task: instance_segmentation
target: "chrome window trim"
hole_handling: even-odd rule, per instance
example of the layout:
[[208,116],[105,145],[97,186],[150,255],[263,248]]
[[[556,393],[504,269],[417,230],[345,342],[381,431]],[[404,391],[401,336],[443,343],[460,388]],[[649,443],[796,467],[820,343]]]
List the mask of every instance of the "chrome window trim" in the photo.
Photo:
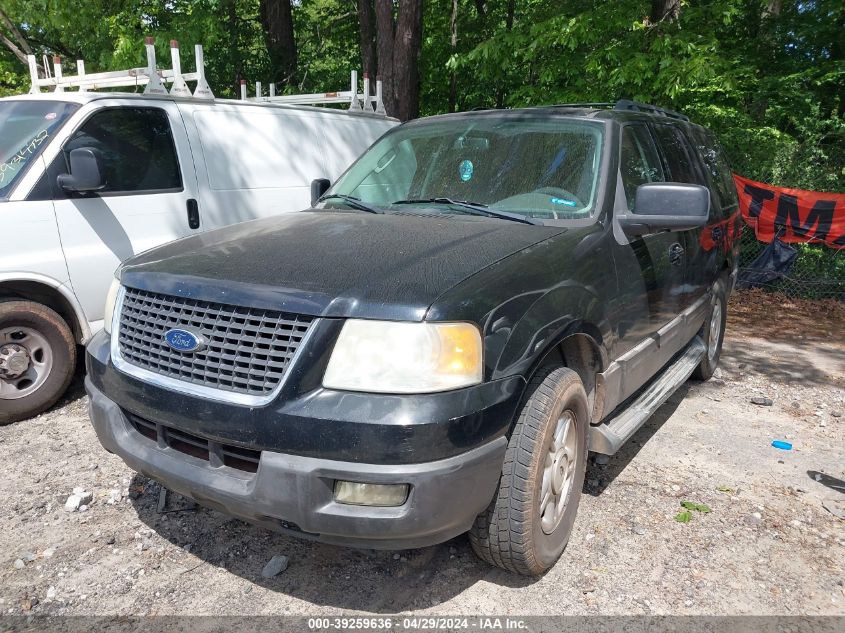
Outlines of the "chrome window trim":
[[112,363],[118,371],[149,384],[181,394],[185,394],[224,403],[253,407],[265,406],[276,398],[284,386],[302,351],[307,345],[309,340],[321,319],[314,318],[290,361],[280,382],[272,392],[261,396],[231,392],[188,382],[161,375],[130,363],[123,358],[119,349],[119,330],[125,292],[125,286],[121,285],[118,293],[112,318],[110,349]]

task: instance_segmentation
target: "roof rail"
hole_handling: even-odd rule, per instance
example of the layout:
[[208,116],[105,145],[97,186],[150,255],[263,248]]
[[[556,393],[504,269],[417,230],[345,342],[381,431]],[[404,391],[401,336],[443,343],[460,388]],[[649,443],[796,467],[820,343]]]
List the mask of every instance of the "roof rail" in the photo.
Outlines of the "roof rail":
[[[31,81],[30,93],[39,93],[42,87],[51,87],[57,92],[63,92],[65,88],[78,88],[82,90],[92,90],[100,88],[129,87],[144,86],[144,94],[169,94],[164,84],[168,83],[172,84],[170,94],[177,96],[192,97],[213,100],[214,96],[205,78],[203,50],[201,45],[195,45],[196,72],[183,74],[181,70],[181,65],[178,40],[170,40],[172,69],[157,70],[154,43],[154,37],[145,37],[145,44],[147,59],[147,67],[87,74],[83,60],[77,60],[77,75],[63,76],[61,58],[56,55],[53,59],[53,69],[52,76],[45,62],[45,78],[39,78],[36,57],[32,55],[27,55]],[[192,94],[185,82],[196,81],[196,86]]]
[[567,108],[612,108],[616,104],[609,102],[583,102],[579,103],[574,103],[554,104],[554,107]]
[[375,95],[371,94],[369,76],[365,73],[363,77],[363,92],[359,93],[358,80],[358,73],[354,69],[351,73],[350,90],[344,91],[291,95],[275,95],[275,84],[269,83],[269,96],[264,96],[261,82],[255,82],[255,97],[248,97],[246,80],[240,80],[240,96],[242,100],[269,103],[276,103],[294,105],[310,105],[340,103],[349,103],[348,112],[353,113],[365,113],[386,116],[383,100],[381,79],[377,79],[375,83]]
[[653,105],[641,103],[623,99],[616,102],[613,109],[634,111],[655,114],[683,121],[689,121],[689,117],[674,111],[658,107]]

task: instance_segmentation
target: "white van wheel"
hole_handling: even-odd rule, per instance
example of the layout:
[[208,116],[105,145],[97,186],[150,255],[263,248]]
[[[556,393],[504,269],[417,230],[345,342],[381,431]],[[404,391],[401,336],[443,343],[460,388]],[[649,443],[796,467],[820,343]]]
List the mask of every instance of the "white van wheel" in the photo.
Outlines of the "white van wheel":
[[53,310],[40,304],[27,301],[8,301],[0,303],[0,425],[36,415],[51,406],[65,391],[73,375],[76,363],[76,346],[70,329],[64,320]]

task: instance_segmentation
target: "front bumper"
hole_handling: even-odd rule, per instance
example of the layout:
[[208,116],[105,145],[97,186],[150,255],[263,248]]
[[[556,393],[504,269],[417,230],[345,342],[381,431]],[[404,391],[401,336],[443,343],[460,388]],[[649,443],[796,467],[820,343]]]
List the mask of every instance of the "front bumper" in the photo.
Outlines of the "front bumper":
[[[257,472],[249,473],[226,466],[213,466],[210,462],[161,445],[138,432],[121,408],[98,389],[90,378],[86,378],[90,418],[100,441],[105,448],[121,457],[131,468],[204,505],[272,529],[333,544],[380,549],[399,549],[421,547],[445,541],[468,530],[478,513],[486,508],[497,487],[507,442],[504,436],[464,453],[441,460],[410,464],[368,464],[262,451]],[[374,483],[410,483],[410,494],[404,505],[397,507],[372,507],[338,504],[333,499],[334,480]]]

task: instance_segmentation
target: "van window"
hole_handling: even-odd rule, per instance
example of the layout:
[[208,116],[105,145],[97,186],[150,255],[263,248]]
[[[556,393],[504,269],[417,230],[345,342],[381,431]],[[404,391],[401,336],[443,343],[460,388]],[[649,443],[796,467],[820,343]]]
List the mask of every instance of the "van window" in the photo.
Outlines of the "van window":
[[653,130],[663,155],[668,173],[668,180],[674,182],[697,184],[707,186],[706,182],[698,171],[691,155],[691,148],[679,129],[671,125],[663,124],[653,124]]
[[164,110],[157,108],[120,107],[105,109],[94,114],[78,129],[63,147],[66,162],[72,149],[87,147],[93,148],[99,152],[100,165],[107,186],[99,193],[133,193],[181,190],[182,182],[178,160],[167,114]]
[[620,171],[627,202],[629,209],[633,208],[637,188],[643,184],[655,182],[666,182],[665,176],[657,149],[647,126],[640,124],[630,124],[623,127],[622,137]]
[[15,184],[35,157],[39,154],[71,114],[78,110],[78,105],[59,101],[9,100],[0,103],[0,199],[8,198]]
[[218,191],[248,189],[302,187],[313,179],[326,176],[325,156],[327,152],[322,142],[321,127],[322,117],[305,115],[294,111],[285,112],[278,109],[267,109],[259,107],[246,107],[235,110],[201,110],[194,113],[194,119],[201,141],[210,188]]

